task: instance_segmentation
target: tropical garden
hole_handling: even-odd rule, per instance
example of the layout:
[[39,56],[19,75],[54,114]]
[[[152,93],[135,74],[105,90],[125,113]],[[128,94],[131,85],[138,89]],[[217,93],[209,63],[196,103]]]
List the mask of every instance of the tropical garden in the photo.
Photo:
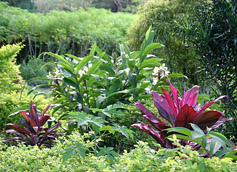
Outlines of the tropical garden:
[[17,171],[61,172],[84,171],[194,171],[202,172],[223,171],[237,171],[237,60],[237,20],[236,15],[237,1],[230,0],[88,0],[1,0],[0,6],[0,171],[6,172]]

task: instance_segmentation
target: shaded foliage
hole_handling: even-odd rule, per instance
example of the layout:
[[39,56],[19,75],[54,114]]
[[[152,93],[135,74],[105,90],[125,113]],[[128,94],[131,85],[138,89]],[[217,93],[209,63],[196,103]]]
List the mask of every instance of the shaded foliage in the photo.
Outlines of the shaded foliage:
[[[199,61],[201,62],[201,67],[206,72],[202,75],[206,79],[208,79],[209,85],[211,85],[215,96],[219,96],[224,94],[228,95],[229,99],[225,100],[224,107],[227,115],[236,118],[237,110],[237,90],[236,92],[237,86],[237,20],[236,15],[237,1],[230,1],[226,0],[222,1],[215,1],[213,0],[212,3],[207,4],[201,8],[197,11],[195,20],[197,21],[190,30],[191,39],[194,44],[197,51],[200,55]],[[237,121],[234,121],[227,125],[229,126],[225,129],[227,134],[234,136],[237,140]]]
[[155,33],[154,41],[163,44],[165,47],[156,51],[155,54],[164,59],[165,62],[170,71],[184,74],[189,78],[192,83],[197,84],[198,82],[198,76],[196,73],[198,69],[199,62],[195,59],[197,55],[190,42],[187,35],[188,29],[190,28],[193,21],[192,16],[193,12],[202,4],[203,4],[203,0],[150,0],[140,7],[138,14],[139,15],[135,23],[130,26],[128,30],[128,35],[129,39],[128,43],[131,48],[135,50],[139,47],[145,35],[145,32],[151,24]]

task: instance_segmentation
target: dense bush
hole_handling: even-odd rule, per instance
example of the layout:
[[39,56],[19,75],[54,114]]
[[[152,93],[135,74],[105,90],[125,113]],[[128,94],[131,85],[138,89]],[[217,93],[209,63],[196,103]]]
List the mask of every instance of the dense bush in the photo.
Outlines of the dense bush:
[[[0,127],[3,131],[4,130],[6,126],[4,125],[10,122],[17,122],[20,117],[19,116],[15,116],[9,117],[10,114],[14,112],[17,108],[22,107],[27,108],[26,106],[27,104],[29,108],[29,103],[32,98],[33,100],[34,95],[28,95],[26,91],[23,91],[23,86],[25,85],[22,80],[20,73],[19,66],[15,65],[15,58],[17,54],[23,47],[21,44],[17,44],[13,45],[10,45],[2,46],[0,50]],[[49,101],[52,101],[52,97],[51,99],[45,99],[45,97],[41,95],[42,96],[38,96],[35,100],[37,105],[39,105],[40,109],[42,110],[46,105],[50,103]]]
[[16,66],[15,63],[15,58],[16,56],[23,47],[21,44],[16,44],[14,45],[10,45],[2,46],[0,49],[0,94],[5,93],[9,90],[14,89],[15,85],[12,83],[17,83],[21,82],[22,79],[20,75],[19,66]]
[[20,69],[21,75],[26,82],[31,85],[47,84],[47,81],[43,80],[35,79],[34,78],[38,77],[42,78],[46,78],[47,74],[51,71],[51,68],[47,67],[46,67],[42,69],[40,68],[43,66],[44,62],[41,58],[37,58],[33,57],[34,58],[29,58],[28,62],[24,61],[23,62],[20,67]]
[[97,157],[92,154],[86,154],[85,158],[79,156],[74,150],[75,156],[70,158],[63,162],[63,154],[64,150],[73,143],[80,143],[89,148],[94,144],[90,142],[83,142],[82,137],[75,133],[69,140],[65,140],[63,143],[59,142],[51,149],[43,148],[39,149],[37,146],[33,147],[20,146],[20,147],[7,147],[1,144],[0,145],[0,169],[3,171],[50,171],[54,172],[69,171],[132,171],[196,171],[208,171],[212,172],[217,171],[236,171],[237,164],[231,161],[231,158],[226,158],[221,160],[214,158],[207,159],[200,157],[198,151],[192,151],[190,147],[188,146],[181,148],[181,147],[171,150],[164,149],[162,148],[156,151],[147,146],[147,143],[139,142],[135,149],[128,153],[126,152],[122,155],[116,158],[117,159],[114,165],[109,162],[106,155]]
[[187,30],[190,26],[193,21],[192,17],[193,13],[197,7],[203,3],[203,0],[163,0],[148,0],[145,4],[141,6],[138,13],[138,17],[134,23],[130,26],[128,31],[129,41],[128,45],[136,50],[140,45],[142,41],[145,36],[145,32],[152,24],[155,35],[154,41],[163,44],[165,47],[156,51],[156,53],[159,57],[163,58],[167,66],[171,72],[176,72],[181,73],[185,75],[189,78],[191,82],[197,84],[197,76],[196,72],[199,64],[197,60],[195,59],[197,55],[195,51],[192,47],[187,35]]
[[[223,1],[212,1],[212,3],[207,4],[201,8],[196,12],[195,20],[199,22],[193,24],[190,30],[191,41],[193,42],[200,56],[201,68],[206,72],[203,74],[206,81],[211,88],[215,96],[224,95],[228,95],[229,99],[225,100],[225,110],[228,115],[237,118],[237,91],[236,93],[237,85],[237,44],[236,40],[237,34],[237,20],[236,15],[237,1],[229,1],[225,0]],[[234,136],[237,141],[237,121],[234,121],[229,124],[228,128],[225,129],[227,134]]]
[[125,40],[124,36],[128,27],[132,22],[135,15],[118,13],[112,13],[103,9],[97,9],[91,8],[86,11],[82,9],[74,12],[54,11],[45,14],[37,13],[29,13],[28,11],[9,6],[2,2],[0,4],[0,25],[1,29],[0,34],[0,44],[10,43],[24,40],[25,46],[19,57],[19,60],[27,60],[28,55],[37,57],[41,53],[47,51],[62,54],[70,53],[79,56],[84,56],[88,51],[92,44],[96,41],[98,45],[111,54],[118,53],[118,44]]

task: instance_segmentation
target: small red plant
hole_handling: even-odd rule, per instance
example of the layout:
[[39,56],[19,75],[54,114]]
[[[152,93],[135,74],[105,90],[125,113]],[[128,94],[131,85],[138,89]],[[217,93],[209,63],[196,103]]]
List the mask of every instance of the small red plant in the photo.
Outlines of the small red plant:
[[198,125],[202,130],[206,130],[208,127],[212,129],[216,129],[225,122],[235,118],[220,118],[223,116],[223,112],[213,110],[205,111],[207,108],[217,101],[228,96],[222,96],[212,102],[210,102],[201,107],[199,103],[197,103],[197,99],[199,90],[199,86],[195,86],[186,92],[184,94],[182,98],[178,98],[178,90],[173,87],[169,79],[168,78],[170,88],[173,96],[173,100],[170,94],[167,90],[162,89],[164,95],[159,94],[155,91],[152,91],[151,93],[153,97],[153,101],[155,106],[156,107],[161,118],[164,118],[167,122],[164,121],[154,115],[154,113],[149,110],[143,105],[139,102],[134,104],[143,112],[143,120],[148,120],[149,122],[155,129],[145,123],[141,122],[131,125],[147,133],[153,137],[162,147],[169,148],[173,148],[174,146],[169,139],[167,139],[168,135],[173,133],[167,133],[166,129],[176,127],[184,127],[192,130],[190,123]]
[[40,147],[41,145],[45,145],[47,147],[51,147],[52,141],[56,139],[56,137],[58,137],[57,131],[52,131],[55,129],[62,123],[60,122],[59,122],[52,127],[50,128],[46,127],[42,127],[47,121],[50,117],[50,116],[45,114],[49,108],[50,106],[49,104],[45,110],[44,110],[42,114],[37,113],[36,105],[31,101],[30,110],[28,114],[24,111],[20,111],[19,113],[20,113],[22,117],[22,121],[23,125],[11,124],[11,123],[6,125],[12,128],[12,129],[5,130],[4,132],[18,135],[20,137],[16,137],[5,139],[4,142],[16,141],[17,142],[23,142],[27,145],[32,145],[32,146],[36,145]]

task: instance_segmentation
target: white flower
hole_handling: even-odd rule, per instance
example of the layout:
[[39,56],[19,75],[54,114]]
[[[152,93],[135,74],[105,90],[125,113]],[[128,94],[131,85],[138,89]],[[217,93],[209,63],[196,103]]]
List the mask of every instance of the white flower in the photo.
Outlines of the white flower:
[[169,74],[171,72],[169,72],[167,67],[165,67],[165,64],[162,64],[162,66],[156,67],[154,69],[152,74],[154,78],[153,79],[153,84],[155,85],[159,79]]
[[78,73],[80,76],[81,77],[86,74],[85,70],[79,70]]

